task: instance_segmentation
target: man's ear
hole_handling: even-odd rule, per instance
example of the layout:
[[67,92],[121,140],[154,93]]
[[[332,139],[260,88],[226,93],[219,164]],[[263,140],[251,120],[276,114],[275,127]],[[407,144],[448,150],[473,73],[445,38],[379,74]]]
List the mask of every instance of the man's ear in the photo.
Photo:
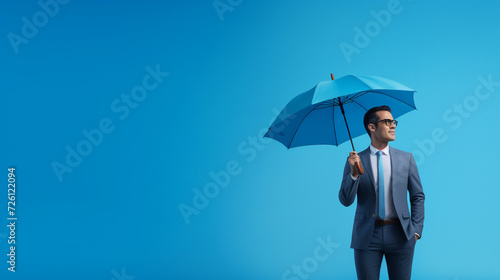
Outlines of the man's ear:
[[368,123],[368,128],[370,132],[375,132],[375,125],[371,123],[369,125]]

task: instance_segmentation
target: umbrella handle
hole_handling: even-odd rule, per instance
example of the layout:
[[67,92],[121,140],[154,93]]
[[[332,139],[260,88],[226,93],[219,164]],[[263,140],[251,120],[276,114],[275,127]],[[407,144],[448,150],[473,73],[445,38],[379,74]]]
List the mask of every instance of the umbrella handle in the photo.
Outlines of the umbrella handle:
[[364,171],[359,161],[355,163],[355,165],[360,175],[363,175],[364,173]]

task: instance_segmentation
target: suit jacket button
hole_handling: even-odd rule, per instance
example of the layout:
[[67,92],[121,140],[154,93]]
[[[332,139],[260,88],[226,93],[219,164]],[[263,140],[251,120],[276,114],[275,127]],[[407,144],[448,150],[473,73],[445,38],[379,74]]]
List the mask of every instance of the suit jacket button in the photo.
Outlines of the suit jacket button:
[[375,214],[372,214],[372,217],[375,217]]

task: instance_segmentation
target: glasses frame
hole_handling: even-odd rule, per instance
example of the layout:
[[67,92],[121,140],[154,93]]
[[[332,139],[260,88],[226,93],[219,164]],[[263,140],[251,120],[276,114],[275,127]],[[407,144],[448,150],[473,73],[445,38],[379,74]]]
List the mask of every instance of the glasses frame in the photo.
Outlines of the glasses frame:
[[384,122],[389,128],[393,123],[396,128],[398,125],[398,121],[393,119],[392,120],[390,119],[385,119],[377,121],[377,123],[382,122]]

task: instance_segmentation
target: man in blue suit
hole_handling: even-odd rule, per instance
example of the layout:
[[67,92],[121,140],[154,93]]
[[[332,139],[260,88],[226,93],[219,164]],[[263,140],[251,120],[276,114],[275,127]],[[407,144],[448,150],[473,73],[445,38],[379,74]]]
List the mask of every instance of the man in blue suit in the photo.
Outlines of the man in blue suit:
[[[379,279],[382,259],[385,255],[390,280],[411,279],[411,273],[414,249],[416,242],[422,235],[424,216],[424,195],[416,164],[412,154],[390,147],[387,143],[395,140],[395,129],[398,122],[392,118],[391,110],[387,105],[369,109],[364,116],[364,126],[370,136],[371,146],[358,154],[354,151],[350,153],[345,166],[339,196],[340,202],[345,206],[350,206],[357,196],[357,205],[354,221],[351,246],[354,250],[355,263],[358,279]],[[365,172],[361,174],[355,165],[360,162]],[[411,212],[408,205],[407,193],[409,193],[411,208]]]

